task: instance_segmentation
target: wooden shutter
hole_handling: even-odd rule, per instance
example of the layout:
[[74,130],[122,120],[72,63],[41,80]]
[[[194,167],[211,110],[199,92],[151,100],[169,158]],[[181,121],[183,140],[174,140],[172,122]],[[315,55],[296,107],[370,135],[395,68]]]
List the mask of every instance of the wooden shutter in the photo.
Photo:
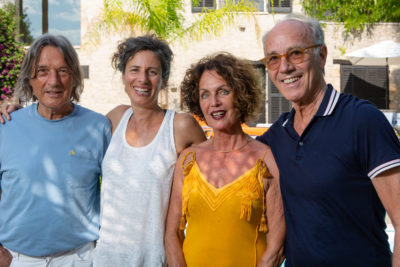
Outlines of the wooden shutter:
[[[292,12],[292,0],[266,0],[268,3],[268,10],[269,12],[282,13],[288,13]],[[271,7],[271,3],[272,1],[272,5]]]
[[266,120],[266,70],[264,64],[260,61],[253,61],[252,64],[258,74],[260,86],[261,87],[262,95],[261,107],[259,111],[259,115],[255,121],[251,123],[249,123],[248,122],[249,126],[254,126],[258,123],[266,124],[264,123],[268,122]]
[[341,81],[341,91],[345,93],[351,94],[358,97],[358,98],[368,100],[380,109],[389,109],[388,70],[388,66],[370,66],[348,65],[341,65],[340,69]]
[[269,76],[268,77],[268,122],[271,123],[275,122],[283,112],[288,112],[291,110],[292,106],[290,102],[283,97],[275,85],[274,85]]

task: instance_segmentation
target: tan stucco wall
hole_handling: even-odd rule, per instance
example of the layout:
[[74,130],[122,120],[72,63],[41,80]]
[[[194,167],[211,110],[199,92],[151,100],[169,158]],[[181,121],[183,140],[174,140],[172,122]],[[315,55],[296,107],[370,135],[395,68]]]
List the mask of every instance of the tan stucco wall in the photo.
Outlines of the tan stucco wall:
[[[232,28],[227,29],[221,37],[210,37],[200,42],[193,41],[185,44],[171,44],[175,55],[169,83],[168,96],[168,108],[180,110],[180,99],[178,87],[188,66],[207,54],[219,51],[227,51],[237,56],[253,60],[260,60],[263,56],[263,50],[261,40],[263,33],[268,30],[281,18],[287,14],[269,14],[265,12],[256,15],[259,32],[256,28],[254,22],[241,19],[239,23]],[[126,96],[122,86],[120,73],[113,71],[110,62],[112,54],[116,49],[118,40],[123,39],[119,34],[105,37],[97,47],[89,49],[77,48],[82,65],[89,65],[89,79],[85,80],[85,89],[82,97],[81,104],[87,107],[102,113],[106,113],[118,104],[129,104],[129,100]],[[343,27],[334,23],[327,23],[325,27],[325,36],[328,49],[328,57],[326,67],[326,80],[333,84],[335,88],[340,89],[340,65],[333,65],[333,59],[346,59],[340,51],[350,52],[383,40],[390,39],[400,42],[400,24],[377,24],[370,34],[364,33],[358,38],[344,35]],[[82,38],[84,38],[88,26],[101,11],[102,0],[86,0],[81,2],[81,28]],[[398,109],[400,97],[400,66],[390,66],[391,109]],[[301,13],[300,0],[294,0],[293,12]],[[185,15],[191,16],[190,7]],[[165,94],[160,98],[166,98]]]

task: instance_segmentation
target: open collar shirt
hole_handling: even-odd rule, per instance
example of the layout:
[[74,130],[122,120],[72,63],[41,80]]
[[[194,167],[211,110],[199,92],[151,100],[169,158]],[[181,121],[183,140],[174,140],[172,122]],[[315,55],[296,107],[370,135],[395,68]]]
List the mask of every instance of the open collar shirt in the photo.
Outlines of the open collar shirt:
[[271,148],[280,171],[280,181],[287,228],[286,251],[286,266],[391,266],[391,254],[385,231],[385,210],[370,180],[386,170],[400,165],[400,144],[391,126],[383,114],[370,103],[352,96],[339,93],[329,84],[324,98],[317,112],[300,137],[293,127],[295,109],[283,114],[259,140],[268,144]]

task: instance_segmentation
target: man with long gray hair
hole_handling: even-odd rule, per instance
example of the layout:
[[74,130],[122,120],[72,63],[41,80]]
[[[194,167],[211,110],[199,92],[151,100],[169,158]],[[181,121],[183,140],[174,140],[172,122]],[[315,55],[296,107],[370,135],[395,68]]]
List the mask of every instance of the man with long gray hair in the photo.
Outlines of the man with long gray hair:
[[47,34],[38,38],[30,47],[23,61],[16,91],[18,96],[25,101],[34,101],[30,106],[14,112],[12,120],[0,127],[0,188],[2,192],[0,202],[0,243],[13,255],[11,266],[92,266],[92,253],[94,242],[98,239],[99,223],[99,178],[101,174],[101,163],[111,136],[111,126],[107,118],[76,104],[83,89],[83,79],[76,51],[65,37]]
[[320,23],[304,17],[290,16],[276,25],[265,35],[264,42],[265,64],[272,80],[284,97],[292,103],[293,109],[289,112],[282,115],[259,140],[270,145],[280,172],[280,181],[287,229],[286,248],[286,266],[365,266],[375,267],[392,266],[392,255],[385,231],[385,210],[388,214],[395,229],[395,239],[393,259],[393,266],[400,266],[400,144],[391,126],[381,112],[368,102],[349,95],[341,94],[325,81],[324,68],[327,57],[327,48],[324,42],[324,36]]

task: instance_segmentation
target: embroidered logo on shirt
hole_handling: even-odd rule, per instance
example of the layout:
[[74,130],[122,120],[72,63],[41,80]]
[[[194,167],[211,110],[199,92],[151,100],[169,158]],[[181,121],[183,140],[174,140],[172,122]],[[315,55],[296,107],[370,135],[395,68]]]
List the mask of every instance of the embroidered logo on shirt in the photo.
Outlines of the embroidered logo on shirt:
[[75,155],[76,154],[74,150],[71,150],[70,155]]

